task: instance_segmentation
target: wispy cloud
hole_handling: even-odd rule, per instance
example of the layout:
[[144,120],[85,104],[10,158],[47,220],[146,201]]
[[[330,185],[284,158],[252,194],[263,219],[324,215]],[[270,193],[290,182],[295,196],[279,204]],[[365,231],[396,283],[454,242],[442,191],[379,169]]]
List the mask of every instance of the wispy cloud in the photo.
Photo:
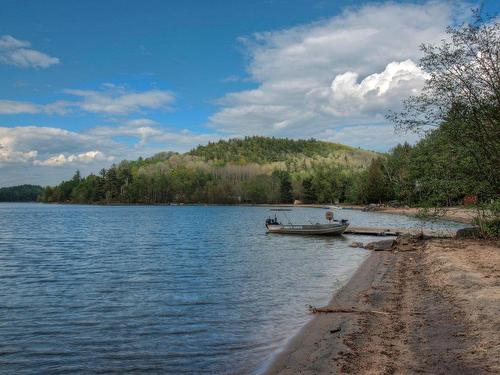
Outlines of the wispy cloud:
[[146,110],[156,110],[167,111],[172,109],[171,106],[175,100],[175,96],[171,91],[163,90],[151,90],[139,92],[127,90],[120,88],[105,86],[103,90],[99,91],[95,90],[86,90],[68,89],[63,92],[69,95],[78,97],[82,100],[61,100],[47,104],[7,100],[0,100],[0,114],[8,115],[17,114],[52,114],[63,115],[76,110],[106,115],[128,115]]
[[4,115],[27,114],[38,114],[42,113],[49,114],[54,114],[63,115],[69,112],[71,108],[74,104],[70,102],[64,101],[58,101],[48,104],[38,104],[30,102],[26,102],[6,100],[0,100],[0,114]]
[[47,54],[31,48],[31,44],[27,41],[19,40],[9,35],[3,35],[0,39],[0,62],[24,68],[47,68],[53,65],[61,64],[59,58],[51,56]]
[[152,90],[141,92],[128,91],[122,88],[113,88],[102,91],[88,90],[68,89],[63,92],[84,99],[77,105],[83,110],[89,112],[117,115],[121,115],[133,113],[143,109],[168,110],[175,99],[174,94],[170,91],[156,90]]
[[20,114],[25,113],[29,114],[40,113],[40,107],[36,104],[28,102],[13,101],[7,100],[0,100],[0,114]]

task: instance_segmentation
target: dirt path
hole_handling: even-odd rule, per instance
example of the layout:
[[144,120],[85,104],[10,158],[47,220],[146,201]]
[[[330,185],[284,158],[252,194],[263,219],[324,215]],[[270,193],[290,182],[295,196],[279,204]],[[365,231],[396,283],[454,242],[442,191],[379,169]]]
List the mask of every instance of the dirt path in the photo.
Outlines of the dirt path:
[[404,374],[413,373],[436,374],[475,374],[500,373],[500,249],[497,244],[476,241],[432,240],[418,244],[415,251],[373,253],[351,281],[332,301],[331,307],[346,307],[365,311],[374,310],[388,312],[388,315],[368,313],[350,314],[320,314],[292,343],[289,348],[276,362],[268,373],[293,374],[297,373],[310,374]]

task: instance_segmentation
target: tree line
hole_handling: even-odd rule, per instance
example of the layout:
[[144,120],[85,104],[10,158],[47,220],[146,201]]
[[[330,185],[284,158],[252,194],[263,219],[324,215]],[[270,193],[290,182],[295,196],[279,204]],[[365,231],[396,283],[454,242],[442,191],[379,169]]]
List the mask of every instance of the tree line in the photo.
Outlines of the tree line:
[[[330,145],[326,142],[276,139],[261,137],[247,137],[201,146],[187,154],[161,153],[149,158],[132,161],[124,161],[83,178],[77,170],[72,179],[53,187],[46,187],[39,199],[44,202],[93,203],[142,203],[146,204],[169,203],[291,203],[295,200],[311,203],[350,201],[365,199],[356,195],[358,190],[354,185],[358,182],[360,176],[376,153],[353,149],[333,144],[336,151],[329,154],[322,152],[304,152],[295,146],[304,142],[313,149],[317,143],[321,150]],[[277,158],[271,143],[292,145],[289,152],[282,152],[281,157]],[[245,158],[256,160],[252,155],[258,155],[259,162],[242,162],[241,154],[246,154]],[[246,144],[260,151],[255,153],[246,148]],[[209,159],[215,152],[223,157]],[[231,145],[237,144],[238,152]],[[233,152],[227,153],[226,150],[232,148]],[[261,143],[266,147],[255,147]],[[205,152],[204,146],[210,151]],[[262,151],[267,149],[271,152]]]
[[0,202],[33,202],[37,200],[43,190],[42,186],[34,185],[30,185],[26,184],[22,185],[8,187],[4,187],[0,188]]

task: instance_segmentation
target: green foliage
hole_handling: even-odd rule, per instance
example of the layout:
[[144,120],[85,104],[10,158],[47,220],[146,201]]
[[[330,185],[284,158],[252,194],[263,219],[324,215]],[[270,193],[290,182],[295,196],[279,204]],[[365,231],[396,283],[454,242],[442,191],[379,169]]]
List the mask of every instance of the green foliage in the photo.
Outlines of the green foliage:
[[255,163],[262,164],[270,163],[289,160],[291,155],[297,156],[300,155],[311,158],[317,156],[327,157],[331,154],[341,151],[355,151],[355,149],[344,145],[334,143],[318,141],[313,139],[305,140],[293,140],[285,138],[273,138],[255,136],[239,139],[221,140],[215,143],[210,143],[205,146],[199,146],[190,152],[191,155],[200,157],[206,160],[211,160],[225,163],[229,162],[239,164]]
[[478,213],[475,219],[475,223],[480,229],[480,235],[485,238],[500,239],[500,199],[496,199],[491,201],[487,203],[482,204],[477,207]]
[[302,183],[304,194],[303,202],[308,204],[317,202],[318,200],[318,196],[313,183],[313,179],[310,177],[303,179]]
[[386,176],[384,173],[383,159],[378,158],[373,160],[367,172],[365,185],[364,188],[364,192],[365,198],[368,203],[379,203],[384,202],[391,198],[388,182]]
[[284,203],[292,203],[293,198],[292,186],[290,172],[278,170],[273,172],[272,176],[278,179],[280,184],[280,201]]
[[476,14],[476,19],[473,23],[454,26],[448,29],[449,38],[438,45],[424,45],[422,48],[424,55],[420,62],[420,66],[430,77],[421,93],[406,99],[402,113],[390,113],[388,117],[393,120],[398,128],[413,131],[435,129],[411,152],[414,162],[407,168],[413,175],[412,179],[417,182],[419,200],[428,201],[435,205],[448,205],[459,202],[464,194],[475,194],[484,202],[490,199],[498,199],[500,191],[500,24],[496,18],[482,19],[480,14]]
[[18,186],[6,187],[0,188],[0,202],[28,202],[37,201],[38,196],[42,193],[43,189],[41,186],[33,185],[20,185]]
[[481,229],[481,233],[484,238],[493,238],[497,239],[500,238],[500,219],[496,217],[496,219],[486,221],[482,223],[481,223],[480,227]]
[[142,203],[149,204],[179,202],[186,203],[292,203],[295,198],[312,203],[332,202],[338,200],[344,201],[355,195],[348,190],[356,184],[351,183],[366,167],[375,153],[351,148],[346,146],[312,140],[294,140],[258,137],[248,137],[240,140],[235,139],[201,146],[186,154],[170,153],[161,153],[149,158],[123,162],[100,171],[98,175],[90,175],[82,179],[78,171],[69,181],[64,181],[56,187],[46,187],[41,199],[47,202],[101,203]]

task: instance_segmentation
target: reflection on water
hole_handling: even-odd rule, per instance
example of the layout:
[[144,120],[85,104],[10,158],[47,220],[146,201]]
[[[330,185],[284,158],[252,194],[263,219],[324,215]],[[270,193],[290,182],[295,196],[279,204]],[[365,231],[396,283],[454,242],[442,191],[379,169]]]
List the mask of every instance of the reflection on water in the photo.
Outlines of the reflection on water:
[[[263,223],[269,213],[269,209],[256,207],[78,206],[27,204],[0,204],[0,367],[4,373],[77,373],[100,372],[203,373],[249,373],[257,371],[287,339],[309,319],[306,304],[326,305],[335,290],[342,286],[367,255],[365,250],[347,247],[353,238],[346,236],[334,238],[267,235]],[[413,225],[416,220],[403,217],[343,210],[336,214],[350,219],[358,225],[379,224],[398,226]],[[288,214],[294,221],[323,220],[324,210],[298,209]],[[362,242],[368,238],[355,237]]]

